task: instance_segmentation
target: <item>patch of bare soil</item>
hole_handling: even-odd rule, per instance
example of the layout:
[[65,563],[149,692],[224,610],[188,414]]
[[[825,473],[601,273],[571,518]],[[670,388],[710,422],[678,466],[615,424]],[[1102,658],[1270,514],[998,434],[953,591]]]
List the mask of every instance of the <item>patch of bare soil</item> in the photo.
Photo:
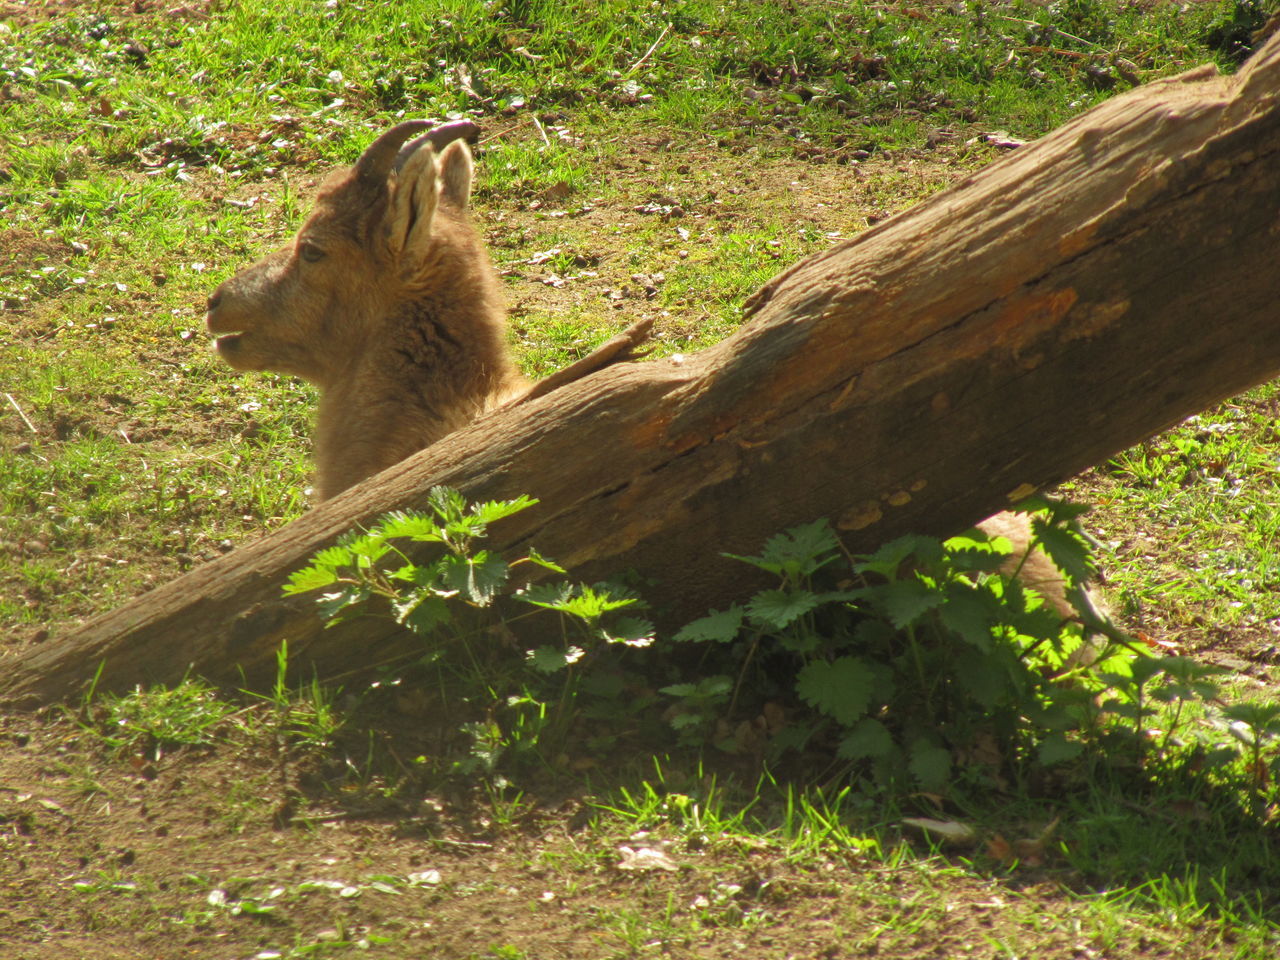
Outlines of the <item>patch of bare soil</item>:
[[61,240],[49,237],[25,227],[5,227],[0,230],[0,252],[4,259],[0,267],[6,274],[13,270],[26,269],[34,264],[50,260],[61,260],[72,252]]
[[75,15],[92,14],[107,15],[117,21],[126,21],[131,18],[159,13],[173,18],[196,21],[206,19],[212,3],[208,0],[193,0],[187,3],[172,0],[157,2],[153,0],[96,0],[92,5],[82,0],[0,0],[0,22],[7,21],[19,27],[46,21],[58,20]]

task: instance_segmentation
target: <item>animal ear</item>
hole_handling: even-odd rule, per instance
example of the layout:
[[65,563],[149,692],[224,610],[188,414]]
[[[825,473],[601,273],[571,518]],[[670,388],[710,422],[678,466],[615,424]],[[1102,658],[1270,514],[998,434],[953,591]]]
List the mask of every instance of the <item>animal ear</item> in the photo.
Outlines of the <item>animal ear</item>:
[[461,140],[456,140],[443,149],[439,161],[439,172],[442,196],[448,202],[460,208],[464,207],[468,204],[474,173],[474,166],[471,153],[466,143]]
[[413,152],[393,180],[387,220],[387,242],[393,254],[408,262],[416,262],[427,249],[440,190],[434,151],[428,143]]

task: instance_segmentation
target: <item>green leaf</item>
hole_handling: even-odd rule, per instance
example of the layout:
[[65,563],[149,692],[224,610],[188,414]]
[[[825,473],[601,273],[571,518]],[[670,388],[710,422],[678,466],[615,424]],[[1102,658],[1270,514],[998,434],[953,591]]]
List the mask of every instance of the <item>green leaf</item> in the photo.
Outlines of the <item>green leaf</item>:
[[1110,698],[1103,703],[1101,708],[1102,712],[1116,715],[1137,721],[1142,715],[1142,711],[1137,704],[1117,698]]
[[564,581],[526,585],[515,593],[515,598],[531,605],[549,609],[558,609],[574,595],[574,585]]
[[1069,740],[1061,733],[1053,733],[1042,740],[1037,749],[1037,755],[1040,763],[1045,766],[1049,766],[1074,759],[1083,752],[1084,746],[1080,742]]
[[446,559],[450,559],[447,555],[429,563],[419,564],[409,564],[402,567],[393,574],[394,577],[417,586],[442,593],[453,595],[458,591],[443,588],[443,571]]
[[682,698],[687,698],[693,696],[697,691],[697,685],[690,683],[679,683],[660,688],[659,692],[665,694],[675,697]]
[[822,519],[792,528],[769,539],[757,558],[727,553],[724,556],[742,561],[769,572],[793,579],[808,576],[839,557],[839,542],[826,519]]
[[846,726],[851,726],[866,714],[871,699],[874,677],[873,672],[858,658],[847,656],[831,662],[815,661],[805,665],[799,672],[796,679],[796,692],[807,703]]
[[945,595],[916,578],[900,580],[886,584],[876,597],[876,605],[883,611],[895,628],[902,629],[916,622],[922,616],[942,603]]
[[807,659],[809,655],[816,653],[823,645],[824,637],[818,633],[811,630],[788,629],[777,636],[776,640],[780,648],[798,654]]
[[839,541],[825,518],[792,528],[766,542],[761,555],[768,562],[799,565],[799,569],[806,574],[815,571],[831,559],[825,555],[839,549]]
[[985,573],[989,574],[997,572],[1010,555],[1010,549],[999,550],[995,540],[985,544],[954,548],[950,546],[957,538],[953,538],[948,544],[947,556],[951,566],[958,571],[968,573]]
[[544,674],[552,674],[567,667],[572,661],[566,654],[564,650],[547,646],[542,646],[530,652],[528,660],[535,669]]
[[445,526],[462,520],[467,504],[461,493],[455,489],[444,486],[435,486],[429,491],[427,501],[430,508]]
[[580,685],[579,689],[591,695],[606,700],[607,716],[616,717],[618,710],[625,710],[629,712],[644,701],[644,696],[630,698],[625,705],[619,702],[627,687],[627,678],[619,673],[595,671],[586,673],[579,681]]
[[1132,672],[1133,683],[1140,687],[1145,685],[1156,676],[1164,671],[1167,663],[1171,661],[1176,661],[1182,658],[1162,658],[1143,656],[1131,661],[1130,668]]
[[530,562],[556,573],[564,575],[567,571],[562,567],[552,560],[541,555],[534,549],[530,547],[527,559]]
[[839,757],[852,760],[887,756],[895,747],[892,735],[884,724],[872,717],[863,717],[840,742],[837,751]]
[[1056,695],[1055,699],[1043,705],[1032,703],[1026,704],[1026,714],[1029,721],[1036,726],[1046,730],[1063,732],[1079,728],[1079,714],[1075,708],[1081,702],[1088,702],[1088,697],[1073,697],[1068,691],[1062,691]]
[[993,641],[992,623],[995,618],[995,602],[991,593],[962,583],[953,583],[948,586],[945,603],[939,608],[939,618],[944,626],[955,633],[971,646],[985,652],[991,649]]
[[955,657],[951,664],[961,688],[974,700],[983,707],[989,710],[996,707],[1011,692],[1006,672],[1001,665],[993,661],[990,655],[976,650],[968,650]]
[[1219,665],[1202,663],[1189,657],[1177,656],[1168,656],[1160,659],[1161,668],[1168,678],[1183,683],[1191,684],[1208,683],[1209,689],[1202,695],[1207,696],[1216,696],[1217,684],[1208,678],[1231,673],[1231,669]]
[[392,605],[396,621],[422,636],[428,635],[439,626],[446,625],[452,621],[452,613],[447,600],[424,590],[405,602]]
[[470,510],[471,516],[484,525],[488,524],[520,512],[538,503],[537,499],[522,495],[515,499],[503,501],[491,501],[474,504]]
[[1059,569],[1074,583],[1083,583],[1089,580],[1095,572],[1088,542],[1077,532],[1069,528],[1050,525],[1038,517],[1032,520],[1033,532],[1041,547]]
[[1020,579],[998,580],[987,581],[989,586],[1001,596],[1001,611],[1000,620],[1013,627],[1023,635],[1037,638],[1050,639],[1057,637],[1062,627],[1062,618],[1053,607],[1045,603],[1040,593],[1024,585]]
[[727,610],[711,612],[706,616],[687,624],[674,635],[673,640],[681,642],[704,642],[711,641],[725,643],[736,639],[742,629],[744,612],[741,607],[734,605]]
[[459,593],[478,606],[487,606],[497,592],[507,582],[508,566],[500,556],[486,551],[481,551],[473,556],[448,555],[440,560],[441,580],[446,587]]
[[291,574],[288,581],[283,590],[285,596],[290,596],[326,587],[338,581],[338,575],[335,569],[314,564]]
[[855,571],[877,574],[891,581],[896,580],[903,566],[910,560],[917,564],[927,564],[936,563],[943,555],[942,545],[937,539],[914,535],[906,535],[883,545],[873,553],[860,559],[854,566]]
[[908,768],[923,789],[940,792],[945,788],[951,769],[951,756],[948,750],[925,739],[919,739],[912,745]]
[[598,590],[593,587],[582,585],[576,594],[557,608],[562,612],[593,623],[606,613],[632,605],[636,602],[633,598],[614,599],[607,590]]
[[315,554],[312,561],[313,565],[325,567],[332,569],[338,569],[351,563],[354,557],[352,550],[345,544],[337,544],[322,550]]
[[637,648],[649,647],[654,641],[655,631],[653,623],[644,619],[632,617],[621,617],[602,630],[603,638],[610,643],[618,643]]
[[1221,711],[1222,715],[1230,720],[1246,724],[1255,731],[1273,736],[1280,731],[1280,704],[1250,701],[1226,706]]
[[752,620],[779,631],[800,617],[819,606],[818,596],[807,590],[786,590],[774,589],[760,592],[748,602],[746,610]]
[[861,588],[852,590],[826,591],[816,595],[819,605],[825,605],[831,603],[840,603],[856,605],[864,601],[869,594],[873,593],[875,588]]
[[681,683],[660,688],[659,692],[686,700],[710,703],[718,701],[727,696],[733,685],[731,678],[721,675],[713,675],[702,679],[695,684]]
[[638,604],[637,598],[616,596],[607,586],[598,584],[594,586],[561,584],[563,585],[535,585],[527,588],[518,595],[522,600],[533,605],[554,610],[593,623],[607,612]]
[[325,587],[339,580],[339,571],[346,566],[352,565],[355,558],[351,549],[346,544],[338,544],[319,551],[313,556],[310,565],[291,574],[288,582],[283,591],[286,596],[294,595]]
[[362,604],[369,594],[364,589],[354,586],[348,586],[339,591],[324,594],[317,600],[317,604],[321,618],[326,621],[326,626],[333,626],[340,622],[351,609]]
[[817,730],[816,726],[792,722],[776,732],[770,737],[768,747],[771,754],[775,756],[780,756],[789,751],[798,751],[804,749]]
[[375,562],[386,554],[391,549],[383,537],[375,533],[371,533],[348,541],[344,545],[355,558],[365,561],[365,566]]
[[881,662],[889,661],[897,655],[901,648],[901,634],[884,620],[876,616],[867,616],[854,627],[854,644],[856,648],[871,654],[874,660]]
[[965,533],[947,540],[943,544],[947,561],[954,570],[969,573],[996,573],[1009,558],[1012,552],[1012,542],[1006,537],[992,535],[983,528],[975,527]]
[[1061,523],[1073,521],[1091,510],[1089,504],[1073,502],[1069,500],[1052,498],[1039,494],[1035,494],[1016,504],[1012,509],[1016,512],[1046,515],[1050,523]]
[[443,542],[443,534],[433,517],[421,513],[408,511],[391,513],[384,518],[377,529],[386,538],[404,538],[419,542]]

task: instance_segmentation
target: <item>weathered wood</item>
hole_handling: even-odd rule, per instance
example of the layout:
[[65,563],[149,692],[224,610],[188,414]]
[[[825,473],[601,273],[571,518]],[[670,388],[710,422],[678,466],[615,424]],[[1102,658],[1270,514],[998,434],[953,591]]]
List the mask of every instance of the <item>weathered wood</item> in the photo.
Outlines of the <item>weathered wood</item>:
[[472,499],[531,494],[542,504],[493,528],[493,546],[510,551],[532,543],[586,580],[632,568],[650,581],[649,593],[672,618],[699,614],[739,588],[742,569],[718,558],[719,550],[752,551],[768,533],[817,516],[831,516],[857,551],[909,530],[954,531],[1280,370],[1277,264],[1280,260],[1280,40],[1273,40],[1232,79],[1205,67],[1119,96],[916,208],[789,270],[751,298],[751,320],[733,337],[694,356],[607,369],[491,415],[265,537],[7,664],[6,696],[43,701],[74,695],[102,663],[107,687],[196,673],[232,681],[269,672],[279,640],[289,639],[292,662],[330,677],[403,652],[408,640],[376,620],[324,632],[307,602],[280,600],[281,584],[313,551],[388,509],[420,505],[433,484],[457,485]]

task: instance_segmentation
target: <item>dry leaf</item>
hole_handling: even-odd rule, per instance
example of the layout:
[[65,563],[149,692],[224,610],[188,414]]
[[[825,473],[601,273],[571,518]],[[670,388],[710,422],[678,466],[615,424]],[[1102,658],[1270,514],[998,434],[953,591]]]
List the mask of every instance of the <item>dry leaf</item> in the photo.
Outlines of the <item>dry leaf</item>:
[[916,828],[931,836],[951,844],[970,844],[976,841],[977,833],[971,826],[953,821],[944,821],[928,818],[906,818],[901,822],[905,825]]
[[648,847],[633,848],[624,845],[617,848],[622,857],[617,869],[639,871],[646,871],[659,870],[674,871],[678,870],[678,866],[665,852]]
[[1003,863],[1009,863],[1013,858],[1013,848],[1003,836],[997,833],[991,836],[986,842],[985,849],[987,856]]

